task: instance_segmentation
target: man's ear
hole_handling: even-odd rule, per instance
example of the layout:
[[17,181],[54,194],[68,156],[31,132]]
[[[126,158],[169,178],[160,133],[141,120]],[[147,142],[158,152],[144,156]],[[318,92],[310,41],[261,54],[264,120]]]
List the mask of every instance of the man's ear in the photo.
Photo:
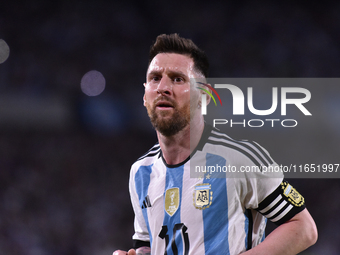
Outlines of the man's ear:
[[144,93],[143,100],[143,105],[146,106],[146,100],[145,95]]
[[[206,101],[207,105],[209,104],[211,100],[211,96],[209,94],[202,90],[199,90],[201,94],[205,94],[206,96]],[[210,89],[206,86],[203,88],[208,91],[210,92],[208,93],[212,93],[211,89]],[[200,99],[200,103],[201,105],[201,101]],[[209,83],[208,85],[210,85]]]
[[[143,105],[146,106],[146,101],[145,94],[144,92],[143,99]],[[143,83],[144,89],[146,87],[146,83]]]
[[[211,100],[211,96],[208,94],[207,95],[207,106],[209,104]],[[208,90],[211,94],[212,93],[211,89],[208,88]],[[210,85],[211,87],[211,84],[207,84]]]

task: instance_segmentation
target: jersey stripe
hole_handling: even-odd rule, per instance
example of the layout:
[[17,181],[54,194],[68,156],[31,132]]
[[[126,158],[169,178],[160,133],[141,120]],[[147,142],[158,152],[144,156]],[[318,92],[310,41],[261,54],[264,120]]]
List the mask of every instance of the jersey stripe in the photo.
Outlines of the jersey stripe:
[[[264,229],[263,235],[261,241],[262,243],[264,240],[266,236],[265,231]],[[265,218],[265,224],[267,224],[267,220],[269,219]]]
[[[150,166],[140,166],[135,176],[135,184],[137,192],[139,199],[139,203],[141,207],[143,206],[143,202],[148,193],[148,190],[150,182],[150,175],[152,171],[152,165],[148,165]],[[145,222],[149,233],[150,239],[150,245],[152,245],[152,237],[148,218],[147,211],[148,210],[144,209],[142,211]]]
[[245,245],[246,249],[249,250],[252,248],[252,239],[253,225],[253,221],[252,214],[250,209],[247,209],[245,213],[245,230],[246,234]]
[[[208,210],[203,210],[204,237],[205,249],[205,254],[221,254],[222,250],[226,254],[230,254],[229,247],[229,242],[225,241],[221,243],[221,240],[228,240],[229,236],[228,230],[229,226],[228,211],[228,199],[226,183],[226,178],[215,178],[213,177],[208,179],[206,177],[202,182],[211,184],[212,198],[212,203]],[[223,157],[208,153],[206,155],[206,166],[210,166],[218,164],[222,165],[226,165],[226,161]],[[214,214],[209,212],[214,211]]]
[[[175,187],[179,188],[179,204],[176,212],[171,216],[165,211],[164,214],[163,225],[163,230],[165,225],[167,230],[168,246],[166,252],[167,255],[171,255],[184,254],[183,249],[182,236],[181,229],[175,229],[175,225],[181,222],[180,211],[181,211],[182,189],[183,176],[184,170],[184,165],[176,168],[166,168],[166,180],[165,184],[164,197],[166,197],[166,193],[167,189],[173,188]],[[176,226],[180,227],[179,225]]]

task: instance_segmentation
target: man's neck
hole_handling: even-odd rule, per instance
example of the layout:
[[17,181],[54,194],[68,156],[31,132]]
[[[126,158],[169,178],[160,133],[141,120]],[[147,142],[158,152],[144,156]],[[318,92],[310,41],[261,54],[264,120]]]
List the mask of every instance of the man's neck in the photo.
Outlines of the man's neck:
[[194,123],[192,123],[176,134],[172,136],[168,137],[163,135],[157,131],[158,138],[164,159],[168,165],[175,165],[181,163],[187,159],[198,144],[202,135],[204,128],[204,120],[200,119]]

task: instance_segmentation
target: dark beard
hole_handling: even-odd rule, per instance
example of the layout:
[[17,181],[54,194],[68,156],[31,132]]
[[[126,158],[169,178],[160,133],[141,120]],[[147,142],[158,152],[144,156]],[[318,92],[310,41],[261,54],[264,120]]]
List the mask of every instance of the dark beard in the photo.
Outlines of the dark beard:
[[165,119],[161,118],[163,114],[165,116],[169,114],[165,113],[156,113],[156,101],[153,105],[153,107],[150,107],[150,105],[147,105],[148,114],[150,118],[150,120],[155,129],[165,136],[168,137],[172,136],[176,134],[184,128],[190,123],[190,105],[186,105],[179,109],[178,108],[177,104],[175,102],[171,101],[173,105],[173,109],[174,111],[171,118]]

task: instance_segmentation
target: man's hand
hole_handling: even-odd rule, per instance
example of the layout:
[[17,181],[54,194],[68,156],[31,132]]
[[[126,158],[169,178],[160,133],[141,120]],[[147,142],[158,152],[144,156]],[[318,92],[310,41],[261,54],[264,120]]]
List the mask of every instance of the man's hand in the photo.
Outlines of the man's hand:
[[124,251],[118,250],[114,252],[113,251],[113,255],[136,255],[136,251],[134,249],[130,249],[128,252]]
[[132,249],[131,248],[128,252],[124,251],[118,250],[113,253],[113,255],[149,255],[151,254],[151,250],[150,247],[141,247],[136,250]]

